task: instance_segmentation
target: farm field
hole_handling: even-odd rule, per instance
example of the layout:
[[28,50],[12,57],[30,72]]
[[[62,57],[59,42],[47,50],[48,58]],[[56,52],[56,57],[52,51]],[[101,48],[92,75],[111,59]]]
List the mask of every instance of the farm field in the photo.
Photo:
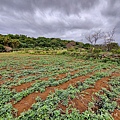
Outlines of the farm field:
[[1,53],[0,56],[0,120],[120,120],[120,65],[114,62],[110,62],[104,63],[97,60],[84,60],[69,56],[59,55],[33,55],[25,54],[5,53]]

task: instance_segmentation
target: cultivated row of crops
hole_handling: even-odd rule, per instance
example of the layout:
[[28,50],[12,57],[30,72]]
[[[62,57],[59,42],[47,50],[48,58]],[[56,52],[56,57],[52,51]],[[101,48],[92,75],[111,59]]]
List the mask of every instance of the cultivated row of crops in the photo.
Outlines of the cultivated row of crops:
[[88,60],[83,60],[67,56],[53,55],[40,56],[35,55],[9,54],[1,54],[0,57],[0,115],[0,119],[13,120],[74,120],[105,120],[110,120],[115,119],[115,120],[119,119],[120,111],[120,67],[117,63],[110,63],[112,62],[103,63],[96,60],[92,61]]

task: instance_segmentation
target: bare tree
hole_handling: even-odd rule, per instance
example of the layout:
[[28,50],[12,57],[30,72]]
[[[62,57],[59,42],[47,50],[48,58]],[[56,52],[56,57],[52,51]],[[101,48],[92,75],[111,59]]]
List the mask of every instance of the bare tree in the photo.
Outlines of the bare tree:
[[110,44],[113,42],[115,42],[114,36],[115,32],[115,28],[113,28],[113,30],[109,32],[104,33],[104,43],[108,51],[110,51],[111,47],[110,49]]
[[94,42],[91,35],[87,35],[89,36],[85,36],[86,40],[89,42],[91,42],[89,43],[93,45],[93,41]]
[[103,34],[100,29],[99,31],[97,31],[93,34],[92,35],[93,40],[94,44],[95,46],[96,44],[96,43],[98,40],[103,38]]
[[96,31],[92,34],[90,36],[90,34],[86,36],[85,37],[88,42],[90,42],[91,45],[93,45],[92,50],[93,53],[94,47],[96,44],[98,40],[103,38],[103,32],[101,30],[97,30],[99,31]]
[[92,34],[84,37],[87,39],[88,43],[89,41],[92,45],[96,45],[97,41],[102,38],[103,38],[103,32],[102,34],[101,30],[97,31],[96,31]]

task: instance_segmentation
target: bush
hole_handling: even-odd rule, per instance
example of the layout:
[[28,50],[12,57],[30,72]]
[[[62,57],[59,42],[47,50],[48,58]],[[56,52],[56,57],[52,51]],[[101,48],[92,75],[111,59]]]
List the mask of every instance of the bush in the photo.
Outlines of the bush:
[[1,43],[0,45],[0,52],[4,51],[5,49],[3,45]]
[[102,49],[94,49],[93,53],[94,51],[94,53],[98,53],[102,52]]
[[116,54],[120,54],[120,48],[118,49],[112,49],[112,51],[111,49],[112,53]]

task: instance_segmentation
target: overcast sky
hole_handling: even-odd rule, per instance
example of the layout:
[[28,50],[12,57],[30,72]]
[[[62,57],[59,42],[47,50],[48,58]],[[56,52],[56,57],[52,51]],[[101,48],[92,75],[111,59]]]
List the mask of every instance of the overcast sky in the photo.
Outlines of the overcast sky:
[[109,31],[116,27],[116,32],[115,36],[116,42],[120,42],[120,0],[0,0],[0,34],[24,34],[33,37],[43,36],[46,37],[54,37],[63,39],[67,39],[79,41],[86,42],[84,39],[84,35],[91,33],[92,31],[96,31],[100,29],[104,31]]

